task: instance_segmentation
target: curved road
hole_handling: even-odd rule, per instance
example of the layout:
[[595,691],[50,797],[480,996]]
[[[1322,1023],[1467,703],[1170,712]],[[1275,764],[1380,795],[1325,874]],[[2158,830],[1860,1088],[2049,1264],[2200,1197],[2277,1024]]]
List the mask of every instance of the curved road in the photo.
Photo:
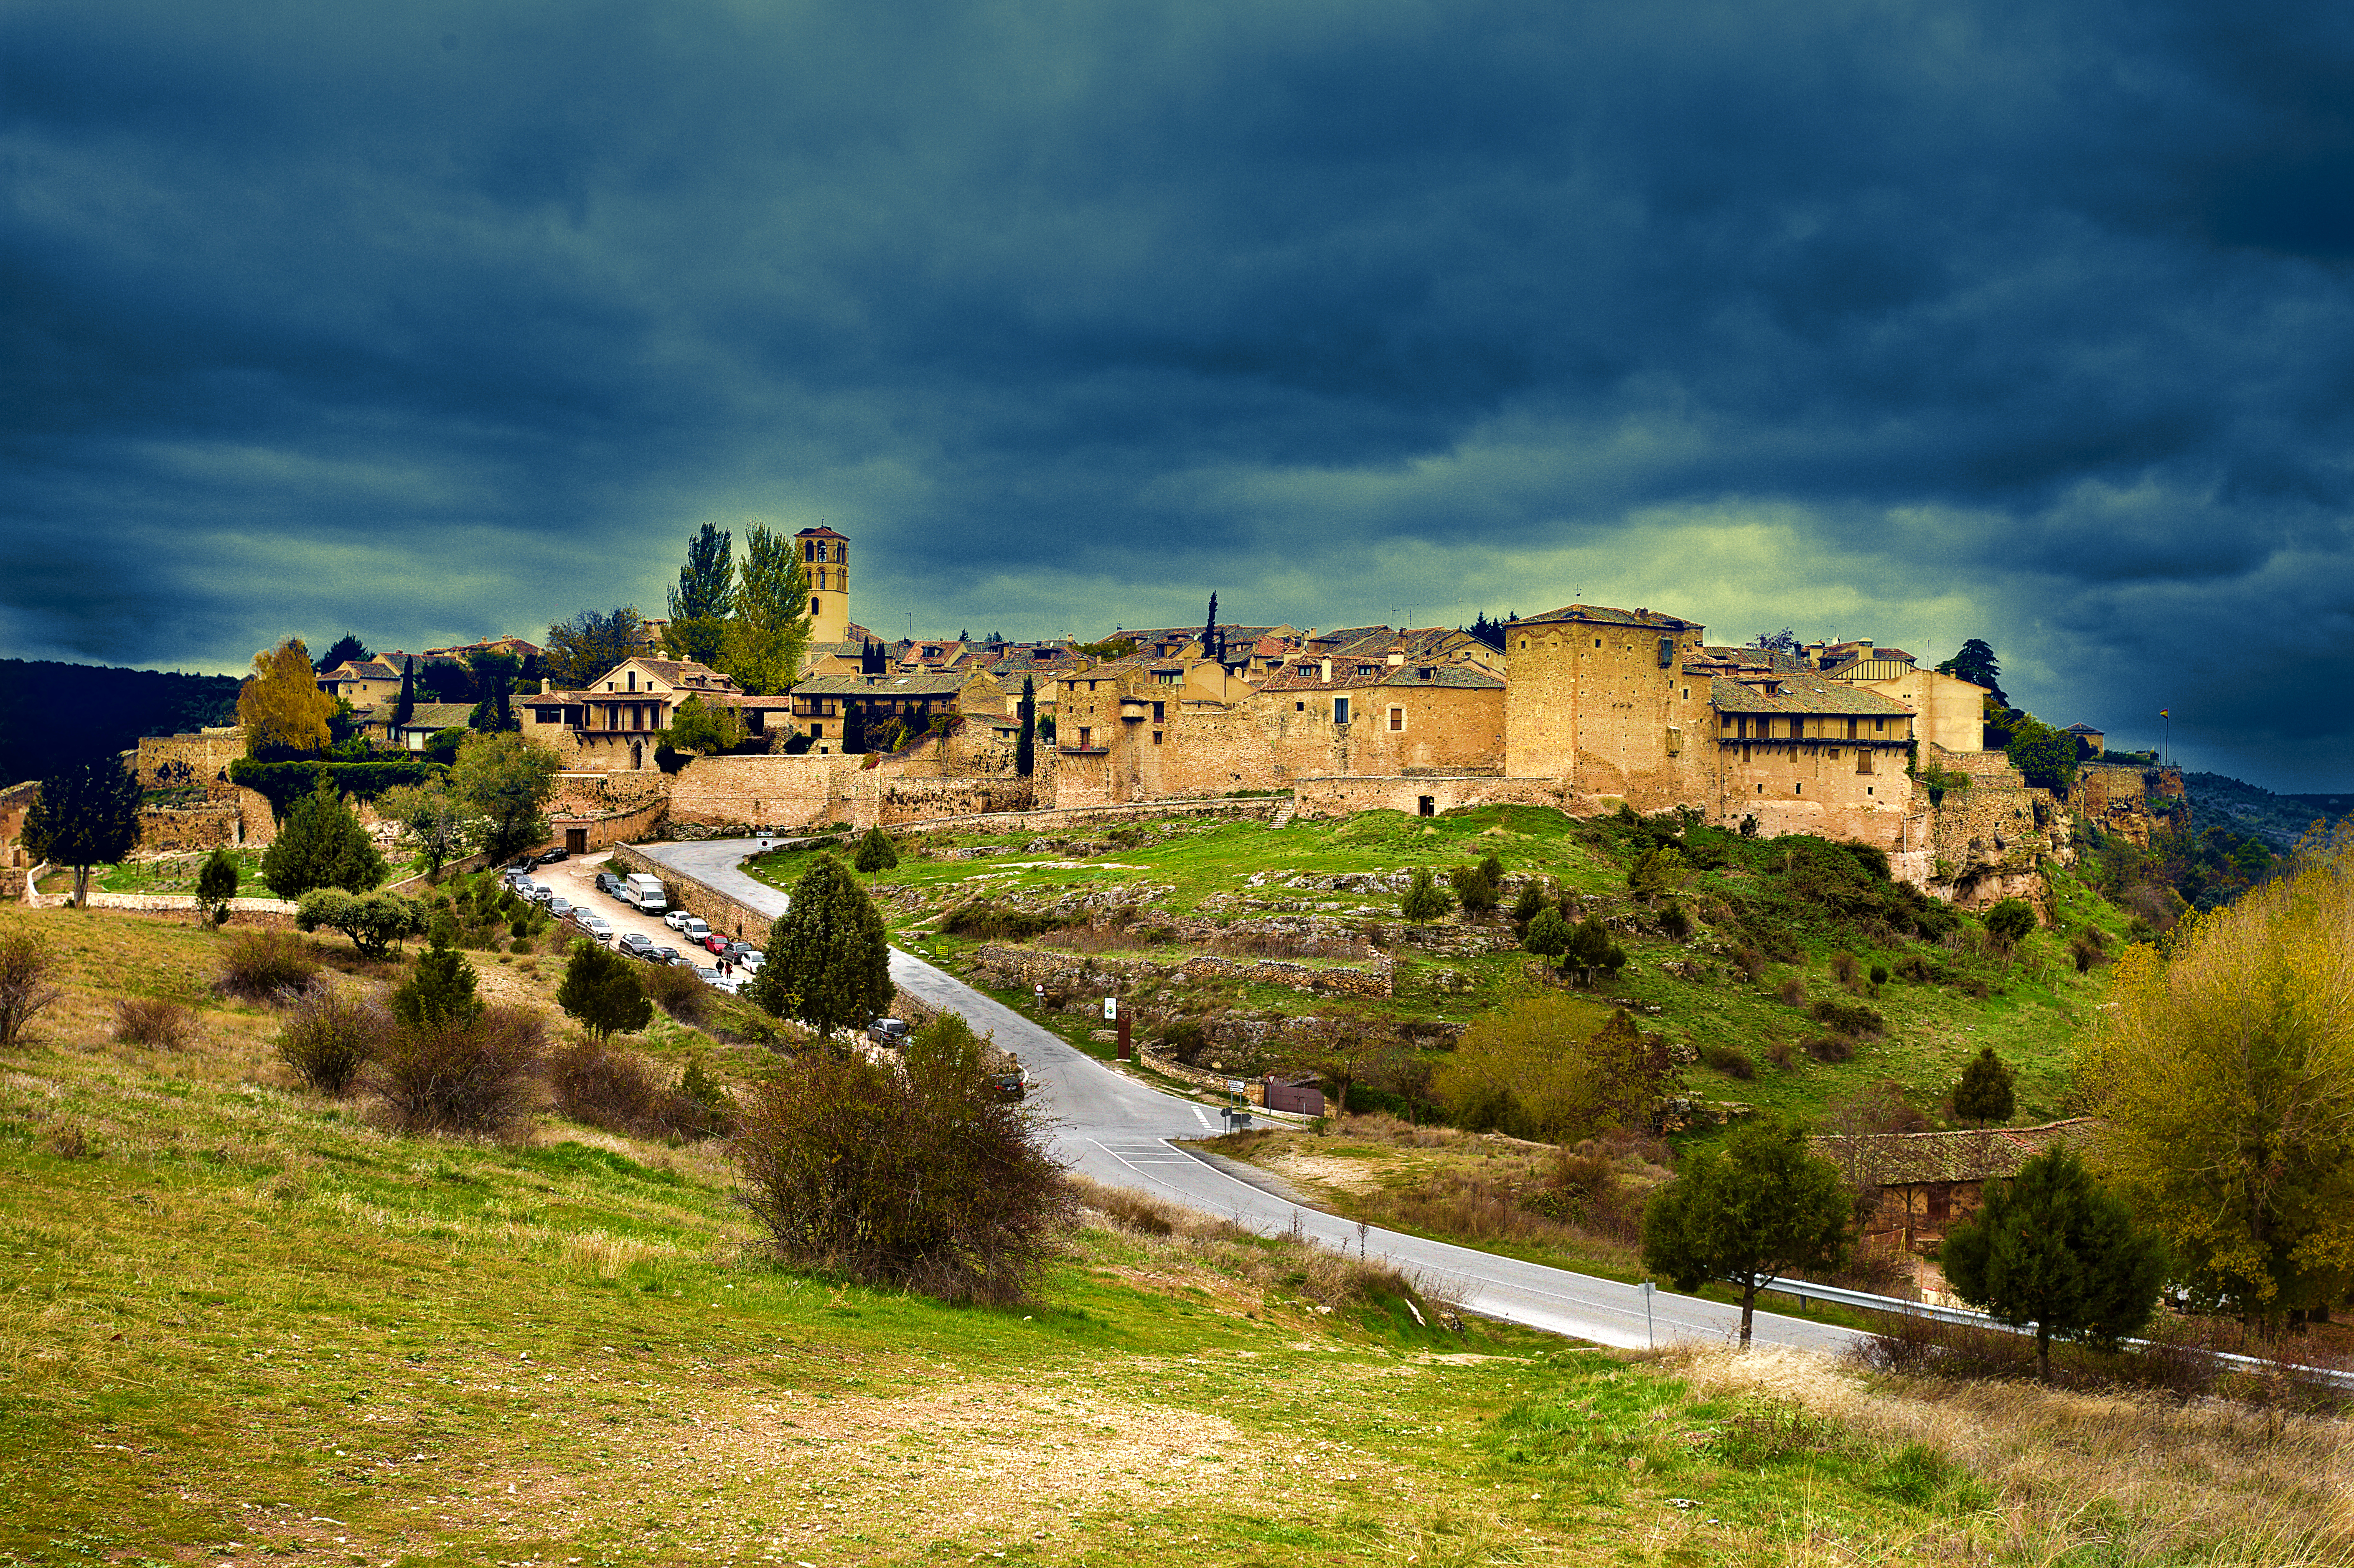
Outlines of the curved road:
[[[1052,1120],[1056,1155],[1074,1169],[1108,1184],[1137,1189],[1267,1234],[1295,1233],[1343,1253],[1363,1249],[1427,1282],[1434,1292],[1478,1313],[1624,1349],[1691,1339],[1723,1341],[1738,1333],[1737,1308],[1664,1291],[1652,1297],[1649,1330],[1643,1297],[1636,1287],[1373,1227],[1361,1234],[1355,1223],[1288,1201],[1177,1148],[1172,1140],[1214,1137],[1221,1124],[1209,1107],[1161,1092],[1097,1062],[1007,1007],[924,961],[894,948],[890,971],[896,983],[930,1004],[956,1012],[1018,1056],[1034,1079],[1034,1094]],[[641,852],[773,916],[784,907],[782,895],[740,872],[738,863],[758,847],[750,839],[642,845]],[[1836,1351],[1857,1337],[1851,1330],[1760,1310],[1753,1330],[1757,1340]]]

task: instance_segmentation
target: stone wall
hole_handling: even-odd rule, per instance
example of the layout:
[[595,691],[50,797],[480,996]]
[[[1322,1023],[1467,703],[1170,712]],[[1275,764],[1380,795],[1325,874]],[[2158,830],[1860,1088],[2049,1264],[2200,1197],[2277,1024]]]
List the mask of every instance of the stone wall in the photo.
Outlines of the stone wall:
[[[550,816],[550,842],[582,853],[652,837],[668,811],[670,800],[665,797],[647,800],[632,809],[593,813],[576,811],[554,813]],[[584,843],[573,845],[568,834],[576,829],[586,834]]]
[[1303,776],[1294,783],[1293,799],[1297,814],[1309,817],[1339,817],[1372,810],[1391,810],[1416,815],[1425,799],[1431,802],[1431,814],[1464,808],[1505,803],[1562,808],[1564,792],[1558,781],[1546,779],[1508,779],[1490,775]]
[[[1645,813],[1709,802],[1714,793],[1705,740],[1714,733],[1709,682],[1682,673],[1683,662],[1699,656],[1703,638],[1698,627],[1670,633],[1647,628],[1574,622],[1545,622],[1509,631],[1503,771],[1513,778],[1551,777],[1564,785],[1566,810],[1590,815],[1623,800]],[[1659,665],[1659,641],[1673,636],[1669,666]]]
[[1906,771],[1907,753],[1896,747],[1859,746],[1850,741],[1808,738],[1705,742],[1717,755],[1721,790],[1714,813],[1722,823],[1734,826],[1745,816],[1755,816],[1764,836],[1799,833],[1866,842],[1893,853],[1912,847],[1905,824],[1915,813],[1914,781]]
[[190,808],[143,808],[139,813],[140,833],[136,853],[144,856],[206,851],[215,848],[234,846],[239,841],[239,818],[234,809],[208,805]]
[[2050,890],[2041,867],[2048,860],[2066,864],[2073,863],[2073,834],[2067,814],[2052,792],[2030,786],[2001,752],[1953,753],[1930,746],[1924,759],[1947,771],[1967,773],[1973,782],[1966,789],[1949,789],[1927,815],[1928,845],[1891,863],[1893,873],[1966,908],[1984,908],[2010,896],[2028,900],[2048,919]]
[[2190,810],[2179,768],[2148,768],[2128,765],[2089,763],[2081,768],[2078,780],[2067,797],[2073,810],[2104,831],[2120,835],[2147,849],[2151,833],[2157,827],[2188,828]]
[[1393,994],[1394,965],[1386,956],[1377,955],[1368,965],[1321,967],[1278,959],[1199,956],[1171,963],[1140,958],[1109,957],[1005,944],[985,944],[973,953],[972,966],[995,977],[1001,985],[1022,991],[1043,985],[1052,997],[1119,995],[1175,980],[1233,980],[1315,993],[1387,997]]
[[670,819],[680,823],[754,824],[778,830],[805,829],[848,818],[849,778],[862,768],[864,758],[807,754],[699,758],[690,763],[671,781]]
[[131,767],[144,789],[225,781],[229,762],[247,755],[246,731],[239,726],[164,736],[141,737],[132,754]]

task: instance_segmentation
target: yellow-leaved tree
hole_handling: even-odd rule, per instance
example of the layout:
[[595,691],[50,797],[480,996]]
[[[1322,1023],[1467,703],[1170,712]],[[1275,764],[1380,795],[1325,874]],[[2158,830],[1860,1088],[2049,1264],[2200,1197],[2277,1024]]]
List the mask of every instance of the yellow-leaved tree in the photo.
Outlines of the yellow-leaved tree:
[[254,655],[253,674],[241,684],[237,705],[238,721],[248,730],[248,754],[261,758],[269,748],[307,753],[323,749],[332,739],[328,722],[337,712],[337,700],[318,689],[305,643],[296,636]]
[[1622,1009],[1596,1025],[1592,1005],[1555,994],[1528,999],[1473,1024],[1435,1078],[1434,1089],[1460,1126],[1499,1129],[1521,1137],[1565,1143],[1617,1128],[1642,1127],[1678,1075],[1661,1038],[1645,1035]]
[[2087,1107],[2104,1123],[2093,1145],[2095,1165],[2133,1201],[2138,1218],[2164,1234],[2175,1248],[2179,1276],[2204,1302],[2269,1324],[2342,1300],[2354,1282],[2354,835],[2307,843],[2292,872],[2178,929],[2167,959],[2146,947],[2131,948],[2119,963],[2112,1013],[2080,1062],[2078,1081]]

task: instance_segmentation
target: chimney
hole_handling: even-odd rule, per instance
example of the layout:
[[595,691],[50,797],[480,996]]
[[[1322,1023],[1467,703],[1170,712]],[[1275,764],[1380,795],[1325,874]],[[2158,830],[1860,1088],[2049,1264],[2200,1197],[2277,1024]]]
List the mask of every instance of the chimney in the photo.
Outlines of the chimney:
[[1332,680],[1332,662],[1329,657],[1320,661],[1320,680],[1327,684]]

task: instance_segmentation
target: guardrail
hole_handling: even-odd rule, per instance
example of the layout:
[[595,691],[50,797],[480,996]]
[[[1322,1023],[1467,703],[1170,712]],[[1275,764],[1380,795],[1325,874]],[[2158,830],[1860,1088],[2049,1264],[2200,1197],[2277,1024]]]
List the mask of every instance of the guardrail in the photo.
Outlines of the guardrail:
[[[1977,1310],[1908,1300],[1807,1281],[1776,1277],[1761,1286],[1759,1289],[1797,1298],[1803,1307],[1809,1299],[1863,1309],[1893,1313],[2023,1335],[2034,1332],[2034,1325],[2009,1325]],[[2221,1351],[2201,1350],[2196,1352],[2233,1366],[2256,1371],[2276,1369],[2298,1373],[2343,1388],[2354,1390],[2354,1373]],[[2150,1340],[2132,1338],[2122,1342],[2134,1350],[2149,1348]]]

